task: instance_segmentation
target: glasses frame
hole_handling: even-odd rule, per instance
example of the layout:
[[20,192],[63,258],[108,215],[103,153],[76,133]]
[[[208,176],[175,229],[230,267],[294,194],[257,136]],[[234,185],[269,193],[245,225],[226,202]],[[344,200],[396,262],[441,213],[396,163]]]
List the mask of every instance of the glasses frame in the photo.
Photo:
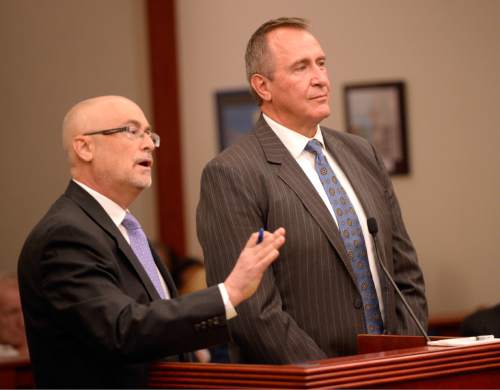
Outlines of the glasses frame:
[[[130,131],[131,127],[129,126],[120,127],[109,129],[93,131],[82,134],[85,135],[111,135],[124,132],[133,135]],[[141,138],[145,135],[149,136],[153,142],[156,149],[160,146],[160,136],[150,130],[150,132],[144,131],[139,135],[138,134],[137,139]]]

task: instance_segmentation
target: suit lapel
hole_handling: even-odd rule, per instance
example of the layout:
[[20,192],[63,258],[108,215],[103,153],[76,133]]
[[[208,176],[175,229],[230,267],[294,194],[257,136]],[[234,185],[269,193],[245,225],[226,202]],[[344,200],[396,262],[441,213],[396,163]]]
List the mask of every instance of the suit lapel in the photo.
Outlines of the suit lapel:
[[352,187],[362,206],[366,216],[368,218],[374,214],[374,205],[369,184],[366,180],[366,174],[363,174],[362,168],[356,156],[350,151],[346,151],[345,146],[340,139],[335,137],[334,133],[330,132],[322,131],[323,136],[327,150],[330,152],[348,179]]
[[278,175],[295,193],[313,218],[322,230],[342,261],[354,281],[356,280],[341,237],[338,229],[328,209],[314,187],[301,168],[283,144],[261,116],[256,127],[256,135],[260,142],[269,163],[280,165]]
[[130,262],[149,295],[152,300],[161,299],[149,277],[128,243],[111,219],[99,203],[89,194],[77,184],[71,181],[66,191],[66,195],[78,204],[83,211],[102,229],[113,238],[126,259]]
[[152,254],[159,271],[163,278],[165,282],[166,286],[169,291],[171,299],[172,298],[178,297],[178,293],[175,284],[171,275],[167,268],[163,262],[150,243],[149,243]]

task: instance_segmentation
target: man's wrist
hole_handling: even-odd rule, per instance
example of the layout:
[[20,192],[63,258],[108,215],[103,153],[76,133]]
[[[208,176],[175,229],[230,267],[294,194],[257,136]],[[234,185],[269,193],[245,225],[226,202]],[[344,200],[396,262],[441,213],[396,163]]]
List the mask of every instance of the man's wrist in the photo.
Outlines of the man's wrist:
[[218,286],[225,308],[226,319],[228,320],[237,316],[237,312],[234,306],[231,302],[226,287],[223,282],[222,283],[218,284]]

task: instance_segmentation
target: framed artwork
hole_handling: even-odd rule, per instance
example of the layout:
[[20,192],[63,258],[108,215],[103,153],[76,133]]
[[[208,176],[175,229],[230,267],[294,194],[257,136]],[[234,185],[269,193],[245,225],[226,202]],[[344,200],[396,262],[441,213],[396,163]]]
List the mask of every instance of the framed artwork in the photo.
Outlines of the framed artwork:
[[347,131],[362,136],[372,144],[380,155],[389,174],[393,175],[409,173],[409,167],[407,145],[407,131],[405,105],[405,83],[400,81],[393,82],[352,84],[344,86],[344,96],[346,127]]
[[216,101],[217,115],[219,134],[219,140],[220,150],[224,149],[238,140],[242,136],[251,131],[254,127],[260,113],[259,107],[255,99],[252,95],[249,89],[241,89],[243,90],[217,91],[215,95]]

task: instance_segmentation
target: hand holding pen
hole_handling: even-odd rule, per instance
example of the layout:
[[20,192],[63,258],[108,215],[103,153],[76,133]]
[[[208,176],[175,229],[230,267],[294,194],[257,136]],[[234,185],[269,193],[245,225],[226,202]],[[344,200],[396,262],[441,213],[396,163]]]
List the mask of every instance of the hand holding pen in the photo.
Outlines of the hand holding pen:
[[240,255],[232,271],[224,282],[231,303],[235,306],[247,299],[255,293],[264,273],[273,261],[277,259],[279,254],[278,250],[285,242],[285,228],[279,228],[272,233],[266,231],[262,228],[257,232],[253,233],[250,237]]
[[258,232],[257,244],[259,244],[263,241],[264,235],[264,228],[260,228]]

